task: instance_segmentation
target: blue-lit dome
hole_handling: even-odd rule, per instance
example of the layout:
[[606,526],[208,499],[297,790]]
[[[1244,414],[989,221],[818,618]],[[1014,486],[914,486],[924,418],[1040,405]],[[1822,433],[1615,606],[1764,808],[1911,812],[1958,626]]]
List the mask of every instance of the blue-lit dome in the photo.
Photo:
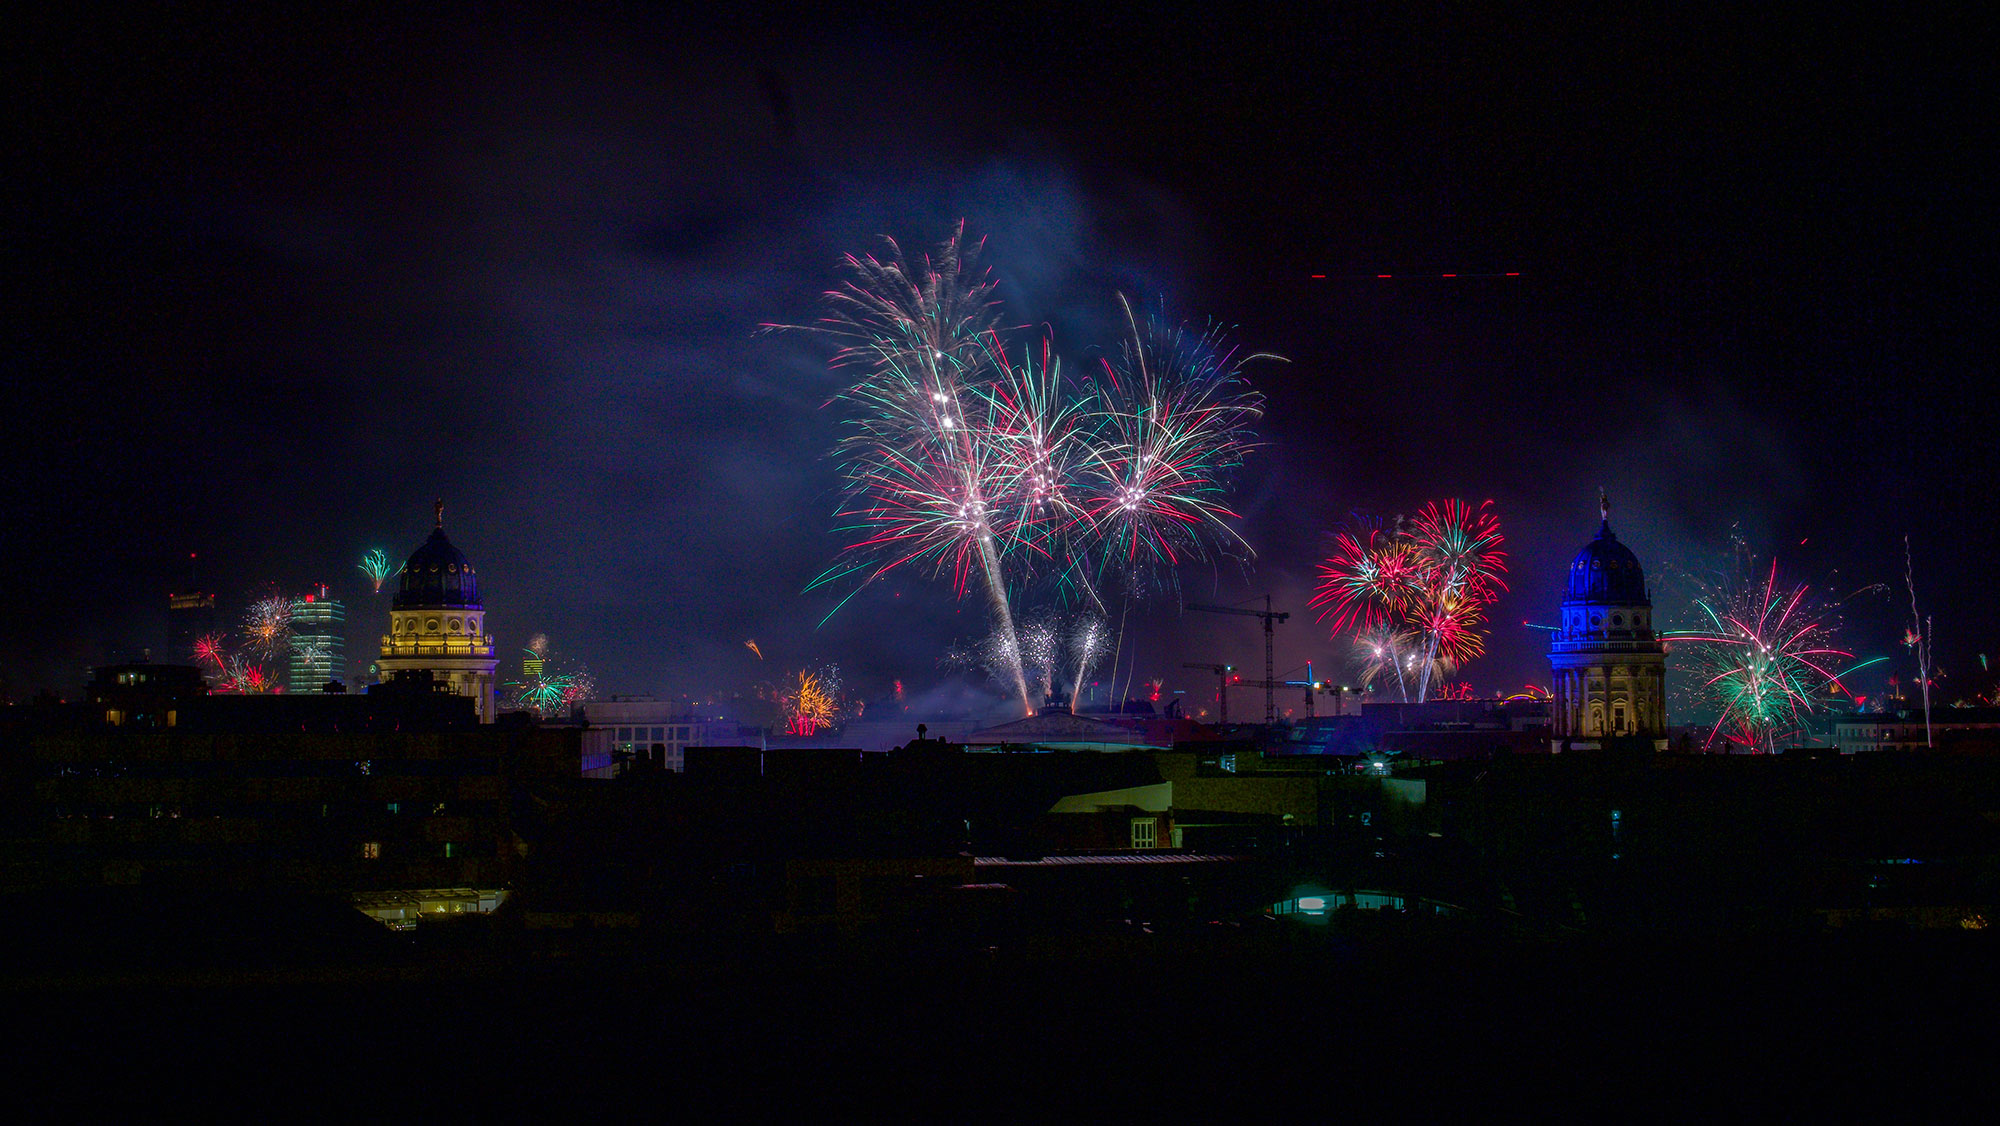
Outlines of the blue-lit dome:
[[1633,552],[1617,540],[1606,519],[1596,538],[1583,547],[1571,564],[1567,586],[1566,601],[1620,604],[1650,604],[1642,567]]
[[476,575],[467,557],[449,541],[444,532],[440,505],[438,524],[427,540],[408,558],[400,575],[400,586],[392,601],[393,609],[432,608],[477,608],[481,606]]

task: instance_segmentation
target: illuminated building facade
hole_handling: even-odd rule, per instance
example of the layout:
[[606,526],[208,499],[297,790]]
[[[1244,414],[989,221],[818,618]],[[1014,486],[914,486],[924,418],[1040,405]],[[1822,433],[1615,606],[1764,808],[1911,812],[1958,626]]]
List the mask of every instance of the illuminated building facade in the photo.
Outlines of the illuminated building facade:
[[1665,650],[1652,626],[1650,595],[1640,563],[1632,551],[1617,540],[1608,523],[1608,501],[1603,501],[1600,533],[1576,555],[1570,568],[1560,627],[1554,637],[1549,658],[1553,680],[1551,750],[1596,749],[1613,739],[1624,743],[1649,740],[1657,751],[1666,749]]
[[399,587],[393,599],[389,634],[383,636],[377,668],[385,681],[403,672],[425,672],[454,693],[474,698],[481,721],[491,723],[496,715],[495,676],[497,661],[473,565],[444,535],[441,500],[436,507],[436,525],[430,537],[409,557],[399,575]]
[[294,694],[323,691],[328,682],[343,679],[345,651],[344,607],[340,601],[328,597],[323,585],[317,595],[309,594],[295,601],[291,610],[294,635],[288,673],[288,691]]

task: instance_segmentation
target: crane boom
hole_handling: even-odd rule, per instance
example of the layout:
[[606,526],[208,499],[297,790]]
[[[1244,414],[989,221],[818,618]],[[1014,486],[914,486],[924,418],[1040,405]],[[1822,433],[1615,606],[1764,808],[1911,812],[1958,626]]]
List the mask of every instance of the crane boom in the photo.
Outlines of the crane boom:
[[1274,672],[1274,623],[1288,621],[1289,612],[1276,612],[1271,609],[1272,598],[1268,593],[1264,597],[1265,608],[1260,610],[1205,604],[1183,604],[1183,610],[1249,616],[1262,619],[1265,642],[1265,675],[1264,679],[1266,698],[1265,723],[1276,723]]

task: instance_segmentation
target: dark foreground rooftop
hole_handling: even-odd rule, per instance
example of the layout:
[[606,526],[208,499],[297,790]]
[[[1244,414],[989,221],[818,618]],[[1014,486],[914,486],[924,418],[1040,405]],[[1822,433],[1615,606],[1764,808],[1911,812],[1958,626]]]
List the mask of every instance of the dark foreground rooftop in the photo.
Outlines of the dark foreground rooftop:
[[4,982],[5,1050],[36,1109],[98,1108],[128,1097],[157,1114],[318,1104],[326,1100],[440,1098],[449,1115],[574,1116],[592,1108],[727,1108],[752,1116],[954,1121],[1001,1113],[1247,1115],[1273,1108],[1371,1110],[1435,1121],[1461,1098],[1477,1113],[1567,1111],[1676,1118],[1775,1109],[1789,1115],[1893,1100],[1916,1116],[1955,1083],[1986,1081],[2000,949],[1991,934],[1853,931],[1800,941],[1529,939],[1386,913],[1313,929],[1270,918],[1160,931],[1111,924],[982,948],[881,937],[862,944],[793,937],[547,962],[507,958],[475,928],[425,946],[384,931],[366,933],[367,952],[338,941],[304,958],[268,951],[234,969],[35,977],[16,961]]

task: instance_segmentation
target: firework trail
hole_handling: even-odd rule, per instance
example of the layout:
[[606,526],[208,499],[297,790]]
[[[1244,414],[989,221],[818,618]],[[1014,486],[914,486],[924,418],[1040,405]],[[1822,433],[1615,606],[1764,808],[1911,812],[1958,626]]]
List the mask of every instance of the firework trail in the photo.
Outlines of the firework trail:
[[1484,653],[1485,611],[1506,588],[1504,540],[1490,501],[1474,507],[1457,500],[1429,503],[1408,521],[1398,520],[1393,529],[1359,528],[1337,533],[1331,554],[1319,564],[1320,583],[1310,604],[1336,636],[1351,630],[1365,677],[1374,678],[1393,669],[1401,698],[1421,702],[1431,697],[1431,684]]
[[1905,579],[1910,598],[1912,628],[1906,632],[1906,643],[1916,655],[1926,725],[1926,747],[1933,747],[1930,695],[1930,620],[1919,616],[1913,581],[1913,561],[1908,535],[1905,539]]
[[395,571],[384,550],[378,548],[369,550],[357,566],[372,580],[374,593],[379,594],[386,578]]
[[1851,664],[1854,655],[1836,644],[1840,607],[1856,594],[1887,590],[1879,586],[1864,587],[1845,598],[1830,601],[1807,584],[1781,584],[1775,559],[1759,577],[1742,539],[1733,539],[1734,568],[1710,581],[1695,580],[1702,589],[1693,601],[1695,628],[1665,631],[1660,636],[1673,644],[1678,663],[1693,674],[1697,696],[1718,710],[1718,717],[1703,745],[1712,746],[1717,739],[1772,754],[1780,740],[1803,735],[1809,714],[1847,692],[1841,680],[1854,671],[1886,659],[1880,657]]
[[976,587],[984,595],[992,630],[990,663],[1031,713],[1030,658],[1013,603],[1031,587],[1053,589],[1060,603],[1082,602],[1107,615],[1106,582],[1119,581],[1129,602],[1185,561],[1249,554],[1223,501],[1262,408],[1240,373],[1245,362],[1216,329],[1199,335],[1126,316],[1132,332],[1117,363],[1106,361],[1096,382],[1067,380],[1046,339],[1014,356],[999,329],[993,280],[976,266],[979,244],[966,242],[962,224],[936,253],[913,265],[892,240],[884,257],[847,257],[848,278],[826,296],[827,312],[810,331],[836,343],[832,364],[851,378],[829,401],[844,413],[837,451],[846,488],[838,516],[850,542],[841,560],[807,587],[854,582],[842,602],[888,572],[905,566],[949,576],[960,598]]
[[745,642],[746,646],[761,662],[764,658],[758,645],[753,638]]

